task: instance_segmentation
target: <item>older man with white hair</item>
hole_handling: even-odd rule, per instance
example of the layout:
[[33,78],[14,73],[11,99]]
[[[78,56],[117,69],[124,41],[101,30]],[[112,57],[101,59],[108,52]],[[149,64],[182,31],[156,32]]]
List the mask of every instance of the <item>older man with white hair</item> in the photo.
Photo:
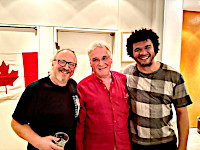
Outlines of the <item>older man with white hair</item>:
[[81,107],[78,121],[76,131],[76,145],[77,150],[126,150],[130,150],[130,142],[128,128],[128,123],[129,107],[127,102],[128,100],[128,95],[126,87],[126,76],[120,73],[110,70],[112,62],[111,52],[108,46],[105,42],[101,41],[96,41],[90,45],[88,53],[91,67],[92,67],[93,73],[78,83],[77,87],[77,91],[80,97],[80,101]]

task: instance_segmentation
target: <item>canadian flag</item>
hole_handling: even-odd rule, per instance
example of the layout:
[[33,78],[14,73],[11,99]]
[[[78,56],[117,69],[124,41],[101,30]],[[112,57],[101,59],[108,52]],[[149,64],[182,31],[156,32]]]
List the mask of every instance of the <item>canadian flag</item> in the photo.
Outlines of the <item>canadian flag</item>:
[[23,52],[21,53],[5,53],[1,54],[0,59],[0,100],[18,100],[20,97],[26,86],[34,81],[38,80],[38,52]]

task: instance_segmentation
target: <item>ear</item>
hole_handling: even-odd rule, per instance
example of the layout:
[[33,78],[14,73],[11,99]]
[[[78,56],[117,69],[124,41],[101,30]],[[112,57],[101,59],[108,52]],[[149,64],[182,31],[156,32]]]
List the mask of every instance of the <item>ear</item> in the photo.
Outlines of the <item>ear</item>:
[[52,66],[54,66],[55,62],[58,62],[54,60],[52,62]]

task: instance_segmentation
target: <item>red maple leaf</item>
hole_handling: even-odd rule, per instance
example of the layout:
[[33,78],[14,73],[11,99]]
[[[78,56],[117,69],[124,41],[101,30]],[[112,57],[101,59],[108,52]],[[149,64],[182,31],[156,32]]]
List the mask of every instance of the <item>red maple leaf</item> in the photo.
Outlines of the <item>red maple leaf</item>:
[[6,90],[6,95],[7,93],[7,88],[6,86],[8,85],[13,86],[13,82],[18,78],[18,71],[14,71],[12,70],[10,74],[8,73],[9,69],[9,65],[6,65],[4,61],[3,61],[1,66],[0,67],[0,86],[5,86]]

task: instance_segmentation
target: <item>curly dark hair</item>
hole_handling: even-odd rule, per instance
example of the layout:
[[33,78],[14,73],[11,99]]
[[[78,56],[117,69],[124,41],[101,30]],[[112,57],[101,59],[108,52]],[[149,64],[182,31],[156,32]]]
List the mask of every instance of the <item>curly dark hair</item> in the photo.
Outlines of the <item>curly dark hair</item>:
[[150,29],[143,28],[139,30],[135,30],[135,32],[132,32],[132,34],[130,36],[127,40],[127,46],[126,44],[128,55],[133,58],[133,44],[138,42],[145,41],[145,40],[150,39],[151,40],[154,47],[155,56],[158,53],[159,49],[159,47],[158,49],[160,43],[159,43],[158,39],[159,39],[158,35]]

